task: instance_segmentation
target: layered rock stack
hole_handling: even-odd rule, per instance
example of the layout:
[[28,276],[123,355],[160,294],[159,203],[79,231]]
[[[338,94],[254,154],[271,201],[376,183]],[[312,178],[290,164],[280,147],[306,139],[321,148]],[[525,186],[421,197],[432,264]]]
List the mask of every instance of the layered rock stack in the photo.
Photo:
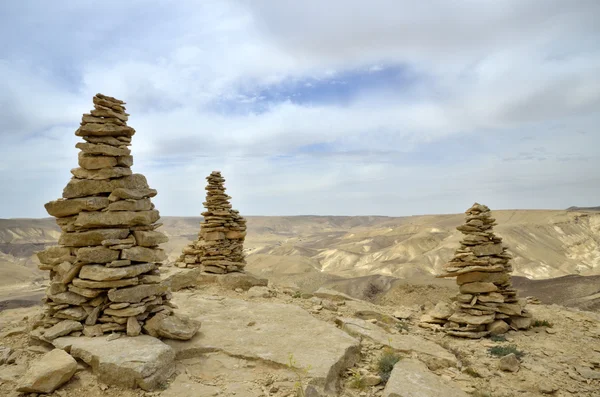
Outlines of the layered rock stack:
[[228,200],[232,198],[225,193],[224,180],[219,171],[213,171],[207,178],[208,184],[206,188],[207,192],[205,205],[206,211],[202,213],[204,217],[198,239],[185,248],[179,260],[178,267],[196,267],[201,266],[202,271],[220,274],[243,271],[245,264],[243,249],[243,244],[246,234],[246,221],[237,210],[233,210]]
[[511,257],[507,252],[507,248],[502,245],[502,239],[494,234],[493,228],[496,224],[487,206],[476,203],[466,211],[466,223],[456,228],[465,235],[461,243],[461,247],[456,251],[453,259],[444,266],[445,272],[437,277],[455,277],[461,293],[456,296],[453,307],[444,307],[444,304],[438,305],[425,322],[443,324],[447,334],[461,337],[478,338],[493,334],[505,333],[511,327],[515,329],[528,328],[531,322],[531,316],[525,309],[526,301],[517,299],[517,291],[512,287],[510,273],[512,272]]
[[156,230],[159,214],[150,199],[158,193],[149,187],[145,177],[131,172],[133,161],[129,147],[135,130],[127,125],[128,115],[125,111],[124,102],[98,93],[93,99],[95,109],[83,116],[81,125],[75,134],[83,138],[84,142],[77,143],[79,167],[70,171],[74,175],[63,191],[63,198],[45,204],[46,211],[55,218],[62,231],[58,246],[51,247],[39,253],[40,269],[50,271],[51,282],[46,292],[44,317],[39,323],[36,335],[46,341],[65,335],[99,336],[113,332],[125,332],[132,337],[144,332],[156,336],[166,336],[159,329],[176,323],[185,327],[180,320],[170,317],[173,312],[168,287],[161,284],[158,268],[166,257],[164,251],[157,246],[167,241],[167,237]]

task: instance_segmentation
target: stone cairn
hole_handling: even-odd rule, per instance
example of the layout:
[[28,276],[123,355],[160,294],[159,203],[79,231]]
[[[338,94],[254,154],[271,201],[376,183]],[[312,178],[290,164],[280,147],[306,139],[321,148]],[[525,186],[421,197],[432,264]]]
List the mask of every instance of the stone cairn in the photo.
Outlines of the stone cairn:
[[[50,271],[50,284],[46,291],[44,316],[31,336],[47,341],[66,335],[101,336],[106,333],[125,332],[132,337],[144,332],[156,336],[184,339],[198,328],[174,316],[168,287],[161,283],[158,268],[166,258],[164,251],[157,246],[169,239],[157,230],[159,215],[150,198],[157,194],[157,190],[149,189],[145,176],[131,172],[133,161],[129,147],[135,130],[127,125],[128,115],[125,111],[124,102],[98,93],[93,99],[95,110],[83,115],[81,125],[75,133],[86,141],[75,144],[80,151],[78,158],[79,167],[71,170],[73,176],[63,191],[63,198],[45,204],[46,211],[55,218],[62,231],[58,244],[39,253],[40,269]],[[177,328],[184,333],[164,331],[169,326]]]
[[510,273],[512,272],[511,257],[502,243],[502,239],[494,234],[492,229],[496,224],[487,206],[476,203],[466,211],[466,223],[456,228],[465,235],[461,243],[461,247],[455,251],[454,258],[444,266],[445,272],[436,277],[456,277],[460,292],[454,299],[453,307],[442,301],[432,311],[421,319],[423,327],[433,324],[443,325],[446,333],[454,336],[470,338],[480,338],[492,334],[502,334],[511,329],[527,329],[531,323],[531,316],[525,309],[526,302],[517,298],[517,291],[512,287]]
[[192,268],[200,266],[203,272],[223,274],[243,271],[245,264],[243,249],[243,244],[246,234],[246,221],[237,210],[233,210],[228,200],[232,198],[225,194],[224,179],[219,171],[213,171],[207,178],[208,184],[205,189],[207,190],[206,200],[203,204],[207,210],[201,214],[204,217],[198,239],[185,248],[178,261],[178,266]]

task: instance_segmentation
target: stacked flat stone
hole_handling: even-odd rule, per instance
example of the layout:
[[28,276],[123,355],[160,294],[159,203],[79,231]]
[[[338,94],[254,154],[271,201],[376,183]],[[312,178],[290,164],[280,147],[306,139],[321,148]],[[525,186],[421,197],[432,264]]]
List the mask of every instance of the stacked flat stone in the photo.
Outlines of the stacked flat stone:
[[47,341],[68,334],[74,335],[100,336],[105,333],[124,332],[133,337],[144,331],[153,334],[146,325],[172,315],[168,286],[161,284],[158,268],[166,258],[164,251],[157,246],[169,239],[157,230],[159,214],[151,200],[158,192],[149,187],[145,177],[131,172],[133,160],[128,147],[136,130],[127,125],[128,115],[125,111],[124,102],[98,93],[93,99],[94,110],[83,116],[81,125],[75,134],[85,141],[75,144],[80,151],[78,158],[79,167],[70,171],[74,175],[63,191],[63,198],[45,204],[46,211],[55,218],[62,231],[58,244],[39,253],[40,269],[50,271],[50,285],[47,289],[45,300],[45,317],[41,322],[45,328],[37,334]]
[[243,271],[245,264],[243,245],[246,234],[246,221],[237,210],[233,210],[229,201],[231,197],[225,194],[224,179],[219,171],[214,171],[206,178],[208,182],[206,200],[203,204],[207,210],[202,213],[204,217],[198,239],[185,248],[179,260],[178,267],[196,267],[201,266],[202,271],[220,274]]
[[502,239],[494,234],[493,228],[496,224],[490,210],[487,206],[476,203],[466,211],[466,223],[456,228],[464,235],[460,248],[455,251],[454,258],[444,266],[445,272],[437,277],[456,277],[460,291],[450,311],[438,306],[431,314],[429,322],[443,324],[447,334],[461,337],[478,338],[493,334],[505,333],[510,327],[516,329],[529,327],[531,315],[525,310],[526,301],[517,298],[517,291],[512,287],[510,273],[512,272],[511,257],[502,243]]

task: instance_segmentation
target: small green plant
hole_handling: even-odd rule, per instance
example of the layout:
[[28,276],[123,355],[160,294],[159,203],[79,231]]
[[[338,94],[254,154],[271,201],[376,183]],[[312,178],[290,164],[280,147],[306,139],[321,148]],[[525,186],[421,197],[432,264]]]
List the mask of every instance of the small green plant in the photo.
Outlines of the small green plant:
[[546,320],[537,320],[532,323],[533,327],[545,327],[552,328],[554,324]]
[[384,384],[388,381],[395,364],[402,358],[389,348],[385,348],[378,362],[378,373],[382,380]]
[[404,330],[408,332],[410,329],[409,323],[403,321],[399,321],[396,325],[396,327],[399,331],[403,331]]
[[351,376],[352,378],[349,384],[350,387],[356,389],[362,390],[366,388],[366,384],[364,376],[362,375],[358,372],[354,370],[352,370],[352,374]]
[[299,367],[295,359],[294,358],[292,353],[289,353],[288,360],[288,366],[296,376],[297,380],[294,385],[294,390],[298,397],[306,397],[304,389],[304,384],[307,376],[312,366],[309,365],[303,368]]
[[503,335],[493,335],[489,338],[493,341],[496,342],[506,342],[507,340],[505,336]]
[[487,351],[492,355],[498,357],[503,357],[512,353],[514,353],[516,357],[520,359],[525,353],[519,350],[514,345],[511,345],[507,346],[496,346],[492,347]]
[[292,297],[298,299],[296,298],[301,298],[302,295],[300,291],[296,291],[292,296]]

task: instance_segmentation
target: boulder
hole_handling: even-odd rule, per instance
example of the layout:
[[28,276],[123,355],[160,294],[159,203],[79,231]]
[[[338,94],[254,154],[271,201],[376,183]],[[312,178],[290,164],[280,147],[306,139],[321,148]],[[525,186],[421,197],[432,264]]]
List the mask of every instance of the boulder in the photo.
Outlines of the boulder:
[[432,317],[438,319],[447,319],[455,312],[452,308],[449,303],[443,302],[439,302],[428,314]]
[[506,333],[510,328],[508,324],[505,321],[501,320],[497,320],[487,325],[487,329],[490,333],[492,335],[500,335]]
[[272,295],[268,287],[262,286],[256,286],[251,288],[250,288],[247,293],[249,298],[268,298]]
[[297,368],[305,368],[309,366],[308,377],[312,378],[311,383],[325,388],[328,393],[336,395],[341,374],[358,360],[360,353],[358,341],[332,325],[318,320],[302,309],[296,306],[269,302],[252,302],[236,299],[227,299],[217,300],[194,297],[181,292],[175,296],[173,302],[179,307],[178,312],[202,323],[202,330],[188,342],[169,340],[164,341],[175,349],[178,358],[187,358],[212,351],[221,351],[231,356],[245,357],[250,360],[264,360],[280,366],[287,366],[291,355],[296,362]]
[[89,365],[100,381],[106,384],[132,388],[139,387],[145,390],[151,390],[161,385],[174,371],[173,361],[176,356],[171,348],[156,338],[146,335],[141,335],[134,337],[120,338],[112,340],[107,336],[93,338],[79,337],[66,337],[55,339],[53,342],[56,347],[70,351],[71,355],[82,360]]
[[77,363],[75,359],[63,350],[55,349],[46,354],[33,362],[23,377],[18,381],[17,391],[29,393],[51,393],[62,385],[70,380],[77,370]]
[[200,328],[200,322],[192,320],[188,318],[174,315],[169,316],[158,314],[146,322],[144,328],[151,336],[157,336],[169,339],[182,340],[190,340]]
[[429,371],[425,365],[416,360],[410,359],[401,359],[394,367],[383,392],[383,397],[437,397],[441,396],[448,397],[470,397],[455,384]]
[[520,363],[518,359],[514,353],[512,353],[507,355],[500,358],[498,366],[502,371],[511,372],[516,372],[518,371],[520,367]]

